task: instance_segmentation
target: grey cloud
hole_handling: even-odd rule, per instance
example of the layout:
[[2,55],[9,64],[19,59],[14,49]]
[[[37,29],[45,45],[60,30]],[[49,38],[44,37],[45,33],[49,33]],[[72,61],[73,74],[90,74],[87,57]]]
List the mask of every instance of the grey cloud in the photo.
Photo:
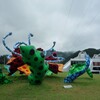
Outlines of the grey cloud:
[[3,54],[9,53],[4,47],[2,44],[2,39],[4,35],[8,32],[13,32],[13,35],[7,39],[7,45],[9,45],[9,47],[13,49],[13,45],[17,42],[19,41],[23,41],[27,42],[27,34],[30,32],[34,34],[34,36],[31,40],[32,44],[36,46],[37,47],[41,47],[45,49],[47,49],[51,47],[53,41],[56,41],[57,43],[55,47],[56,50],[66,51],[84,49],[88,47],[94,48],[92,47],[99,48],[99,41],[100,43],[99,35],[100,27],[99,29],[100,23],[100,10],[99,12],[100,6],[100,0],[25,0],[0,0],[0,40],[1,48],[0,53]]

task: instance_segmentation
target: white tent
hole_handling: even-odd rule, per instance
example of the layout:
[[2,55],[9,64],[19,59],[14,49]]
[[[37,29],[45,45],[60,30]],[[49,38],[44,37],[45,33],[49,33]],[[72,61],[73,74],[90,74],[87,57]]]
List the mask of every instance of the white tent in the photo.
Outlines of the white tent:
[[[83,51],[79,53],[77,57],[74,58],[69,60],[64,66],[63,68],[63,72],[68,72],[71,66],[71,65],[75,64],[84,63],[85,61],[85,57],[87,53]],[[91,63],[92,63],[90,60],[90,67],[91,67]],[[91,69],[92,68],[90,68],[90,69]]]
[[100,73],[100,54],[96,54],[92,57],[91,70],[94,74],[95,73]]

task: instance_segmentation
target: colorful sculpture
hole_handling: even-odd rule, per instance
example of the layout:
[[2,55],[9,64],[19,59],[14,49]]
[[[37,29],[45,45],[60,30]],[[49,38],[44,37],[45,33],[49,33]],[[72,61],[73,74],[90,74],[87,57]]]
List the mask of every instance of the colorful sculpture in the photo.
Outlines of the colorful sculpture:
[[[63,66],[65,65],[58,63],[61,62],[65,59],[63,57],[59,57],[58,58],[57,53],[54,49],[54,47],[56,43],[54,40],[53,45],[50,49],[44,51],[46,63],[47,61],[49,65],[49,71],[45,74],[49,75],[51,75],[53,73],[57,74],[58,72],[62,72]],[[49,73],[50,74],[48,74],[48,73]]]
[[54,49],[56,42],[54,40],[53,45],[50,49],[44,51],[45,56],[45,60],[48,62],[55,63],[61,62],[65,59],[63,57],[59,57],[58,58],[57,53]]
[[69,83],[72,82],[78,77],[86,72],[88,73],[91,78],[93,78],[92,72],[89,70],[90,58],[87,54],[86,57],[86,63],[78,64],[73,64],[69,71],[67,76],[64,80],[65,83]]
[[[3,39],[3,44],[6,48],[6,49],[12,53],[12,57],[10,59],[7,63],[9,66],[10,64],[9,71],[10,71],[8,75],[10,75],[14,74],[18,69],[22,75],[24,72],[28,77],[30,84],[40,84],[42,81],[45,75],[51,75],[52,73],[56,73],[57,75],[57,73],[62,71],[63,64],[58,64],[54,62],[59,62],[63,60],[65,58],[59,57],[57,57],[57,55],[55,51],[54,52],[53,47],[54,47],[56,42],[54,42],[53,46],[48,50],[46,51],[43,51],[43,49],[39,48],[36,49],[35,47],[31,45],[30,37],[34,36],[31,34],[28,35],[28,44],[27,44],[23,42],[17,42],[14,46],[14,51],[13,51],[6,45],[5,40],[8,36],[12,35],[12,33],[10,33],[6,35]],[[48,52],[51,53],[49,56],[46,55],[47,51],[50,51]]]
[[[12,34],[11,32],[7,34],[6,36],[3,38],[2,42],[3,42],[3,44],[7,50],[10,51],[12,53],[11,58],[9,58],[8,62],[7,62],[7,65],[9,65],[9,74],[8,75],[12,75],[18,70],[20,71],[20,74],[23,74],[23,71],[26,75],[29,75],[31,73],[30,71],[29,68],[26,68],[26,66],[28,67],[28,65],[24,65],[24,62],[22,61],[22,58],[20,53],[20,48],[19,47],[20,47],[20,45],[23,45],[24,44],[24,45],[28,45],[25,43],[24,42],[18,42],[14,45],[14,50],[13,51],[6,45],[5,40],[8,36],[11,36]],[[30,37],[34,36],[31,33],[28,35],[28,43],[30,44]],[[8,67],[8,66],[7,66]],[[20,67],[20,68],[19,68]],[[7,69],[8,69],[8,68]]]
[[[14,57],[10,59],[7,64],[8,64],[12,67],[9,68],[10,72],[9,74],[11,75],[12,74],[16,72],[17,70],[17,69],[24,72],[24,73],[30,70],[31,71],[27,73],[30,84],[40,84],[42,82],[43,78],[44,77],[46,72],[48,69],[48,63],[45,62],[45,58],[44,54],[40,51],[35,49],[35,47],[30,45],[31,44],[30,42],[30,38],[29,41],[29,45],[26,44],[21,42],[16,43],[15,48],[16,46],[15,50],[17,51],[13,51],[9,48],[7,46],[5,42],[6,37],[9,37],[7,36],[12,35],[12,33],[10,33],[6,35],[3,39],[3,43],[7,50],[8,50],[12,53],[12,57]],[[19,46],[23,44],[26,46]]]

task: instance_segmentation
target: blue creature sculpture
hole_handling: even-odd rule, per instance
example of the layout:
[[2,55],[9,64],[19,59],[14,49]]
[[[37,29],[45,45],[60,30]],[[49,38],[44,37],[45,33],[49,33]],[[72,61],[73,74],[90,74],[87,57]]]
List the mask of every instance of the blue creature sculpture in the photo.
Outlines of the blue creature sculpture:
[[87,72],[90,77],[93,78],[93,75],[89,68],[90,62],[90,58],[87,54],[85,58],[86,60],[86,62],[81,64],[73,64],[69,71],[68,75],[67,76],[64,80],[64,83],[68,83],[72,82],[78,77],[86,72]]

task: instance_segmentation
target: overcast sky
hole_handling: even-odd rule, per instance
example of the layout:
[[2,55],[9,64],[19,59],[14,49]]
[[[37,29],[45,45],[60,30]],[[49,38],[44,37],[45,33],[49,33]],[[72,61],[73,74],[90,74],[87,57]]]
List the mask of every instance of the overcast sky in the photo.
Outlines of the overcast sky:
[[2,43],[2,39],[8,32],[12,32],[13,34],[12,36],[8,37],[6,41],[8,46],[12,49],[13,49],[14,44],[19,41],[27,42],[28,33],[30,33],[34,34],[34,36],[31,40],[32,45],[36,46],[36,48],[40,47],[44,49],[44,50],[49,49],[52,45],[53,41],[57,41],[56,42],[55,50],[60,51],[71,51],[82,50],[88,48],[93,48],[100,49],[100,0],[0,0],[0,49],[0,55],[9,53],[3,45]]

